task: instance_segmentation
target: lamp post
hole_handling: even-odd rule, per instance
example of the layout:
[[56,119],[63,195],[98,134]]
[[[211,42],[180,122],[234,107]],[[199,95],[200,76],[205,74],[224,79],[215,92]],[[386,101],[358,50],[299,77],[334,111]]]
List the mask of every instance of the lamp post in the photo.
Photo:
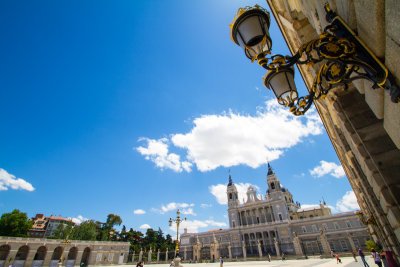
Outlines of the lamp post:
[[[400,90],[393,76],[387,68],[359,38],[340,16],[331,10],[327,3],[325,7],[327,21],[330,22],[318,39],[309,42],[301,46],[297,52],[292,56],[275,55],[267,57],[271,53],[272,41],[269,35],[270,16],[268,11],[259,6],[240,8],[230,26],[231,30],[231,39],[244,50],[246,56],[253,62],[257,60],[258,64],[268,71],[264,79],[264,85],[274,92],[279,104],[289,108],[294,115],[303,115],[311,106],[314,100],[323,99],[330,90],[338,86],[347,87],[350,82],[359,79],[365,79],[370,81],[374,84],[373,88],[383,88],[388,90],[392,102],[396,103],[400,102]],[[313,65],[317,63],[323,63],[318,71],[309,95],[299,97],[294,80],[294,64],[302,64]]]
[[180,212],[178,208],[177,213],[177,215],[176,219],[172,219],[170,216],[169,222],[169,226],[172,226],[172,223],[175,222],[177,227],[177,234],[175,250],[176,256],[174,260],[174,265],[175,267],[182,266],[180,263],[181,260],[179,256],[179,226],[184,220],[185,222],[187,218],[186,217],[183,219],[180,218]]
[[60,258],[58,263],[58,267],[61,267],[62,265],[63,253],[64,255],[65,248],[67,244],[71,243],[72,242],[68,239],[69,237],[69,233],[64,240],[62,242],[63,246]]

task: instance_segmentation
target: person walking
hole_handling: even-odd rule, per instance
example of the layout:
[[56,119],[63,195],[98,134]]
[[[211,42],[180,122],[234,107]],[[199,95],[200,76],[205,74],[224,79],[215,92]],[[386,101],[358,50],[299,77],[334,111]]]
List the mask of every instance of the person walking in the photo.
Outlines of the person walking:
[[334,258],[335,256],[333,250],[330,251],[331,258]]
[[336,255],[337,264],[340,263],[342,263],[338,253]]
[[375,264],[376,264],[380,267],[382,267],[382,262],[380,256],[378,252],[377,253],[373,247],[371,250],[372,256],[374,259]]
[[223,260],[221,256],[220,259],[220,267],[223,267]]
[[271,256],[268,252],[268,261],[271,262]]
[[364,265],[364,267],[369,267],[368,263],[366,262],[364,253],[362,251],[360,247],[358,250],[358,253]]
[[356,263],[357,261],[356,254],[352,249],[352,255],[355,261]]

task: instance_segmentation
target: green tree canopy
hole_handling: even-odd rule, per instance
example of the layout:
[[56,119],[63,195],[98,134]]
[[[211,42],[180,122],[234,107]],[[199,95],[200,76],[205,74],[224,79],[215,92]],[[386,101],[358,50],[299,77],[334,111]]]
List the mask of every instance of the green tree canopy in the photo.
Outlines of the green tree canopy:
[[28,214],[20,212],[17,208],[10,213],[3,213],[0,219],[0,235],[3,236],[26,237],[28,236],[28,230],[31,229],[33,223],[32,221],[28,221],[27,215]]

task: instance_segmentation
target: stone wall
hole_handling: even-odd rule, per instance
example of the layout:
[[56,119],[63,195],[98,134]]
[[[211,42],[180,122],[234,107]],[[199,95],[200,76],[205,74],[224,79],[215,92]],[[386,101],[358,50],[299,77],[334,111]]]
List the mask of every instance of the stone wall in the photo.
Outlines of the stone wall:
[[0,237],[0,267],[8,267],[11,263],[13,267],[31,267],[52,266],[56,267],[60,258],[62,258],[62,265],[70,267],[79,266],[82,262],[87,265],[106,265],[126,263],[129,251],[130,242],[114,242],[92,241],[77,241],[73,240],[64,247],[63,240],[31,238],[5,237]]
[[[400,150],[400,104],[391,102],[388,93],[381,89],[373,89],[371,82],[358,80],[346,90],[339,88],[331,91],[324,100],[318,100],[315,104],[326,129],[357,198],[362,211],[363,220],[368,224],[369,230],[376,242],[381,243],[386,251],[392,251],[398,260],[400,255]],[[317,38],[327,24],[325,17],[324,5],[327,1],[334,12],[340,15],[368,46],[382,61],[394,75],[398,84],[400,84],[400,8],[398,0],[266,0],[272,12],[293,55],[302,44]],[[299,70],[308,89],[311,88],[318,65],[312,66],[301,65]],[[273,53],[280,52],[273,48]]]

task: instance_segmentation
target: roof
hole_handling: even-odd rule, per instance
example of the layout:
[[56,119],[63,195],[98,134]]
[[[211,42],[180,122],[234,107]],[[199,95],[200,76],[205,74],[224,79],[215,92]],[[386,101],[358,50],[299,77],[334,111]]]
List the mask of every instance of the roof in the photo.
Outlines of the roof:
[[62,217],[51,216],[46,218],[49,218],[47,219],[54,220],[60,220],[68,222],[72,222],[73,223],[71,219],[62,218]]
[[213,229],[208,231],[208,232],[212,232],[224,230],[220,228],[221,229]]

